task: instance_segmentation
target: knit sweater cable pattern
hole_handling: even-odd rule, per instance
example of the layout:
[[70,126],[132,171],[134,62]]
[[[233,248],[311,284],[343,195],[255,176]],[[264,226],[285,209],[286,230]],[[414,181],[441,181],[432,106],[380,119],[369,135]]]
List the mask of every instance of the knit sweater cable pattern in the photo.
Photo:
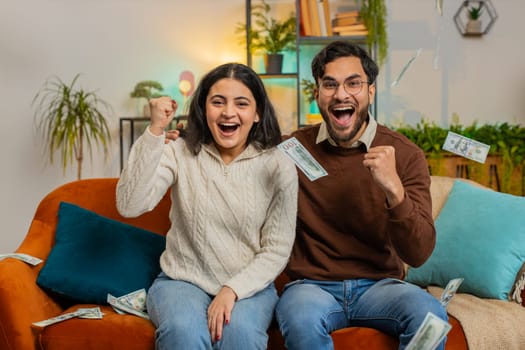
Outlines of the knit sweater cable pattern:
[[198,286],[211,295],[216,295],[223,286],[230,286],[240,299],[248,297],[265,288],[284,268],[288,260],[295,236],[298,180],[294,164],[277,149],[260,150],[250,145],[234,161],[227,165],[222,160],[216,148],[206,144],[196,156],[190,153],[182,138],[164,145],[165,136],[155,136],[147,130],[134,144],[117,186],[117,207],[122,216],[133,217],[153,209],[169,188],[172,205],[170,211],[171,227],[166,236],[166,248],[160,259],[161,268],[169,277],[190,282]]

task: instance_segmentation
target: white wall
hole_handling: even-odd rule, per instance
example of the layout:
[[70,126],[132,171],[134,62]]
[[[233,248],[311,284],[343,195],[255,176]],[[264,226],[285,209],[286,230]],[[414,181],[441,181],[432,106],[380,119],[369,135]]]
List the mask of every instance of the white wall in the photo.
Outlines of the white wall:
[[[128,95],[137,81],[148,79],[158,80],[176,94],[179,74],[186,70],[192,71],[197,79],[212,66],[229,61],[245,61],[245,54],[234,33],[236,23],[244,20],[244,0],[200,0],[196,2],[181,0],[22,0],[12,1],[2,0],[0,4],[0,109],[3,126],[0,130],[0,158],[3,164],[2,169],[0,219],[2,226],[0,234],[0,253],[15,251],[25,235],[37,205],[43,196],[57,186],[75,179],[75,170],[70,168],[64,176],[59,165],[46,166],[42,154],[42,141],[34,134],[32,99],[46,78],[55,75],[69,82],[76,73],[82,73],[81,82],[84,89],[95,90],[114,107],[114,114],[109,118],[114,137],[109,161],[104,162],[100,154],[94,154],[92,163],[87,159],[84,166],[84,177],[116,177],[119,173],[118,116],[136,116],[140,108]],[[456,30],[452,18],[461,0],[445,0],[441,31],[434,0],[389,0],[390,24],[390,57],[381,71],[379,79],[379,120],[388,123],[396,121],[417,122],[422,116],[447,126],[452,113],[457,112],[464,124],[475,120],[492,122],[503,121],[525,123],[525,50],[518,37],[522,0],[493,0],[499,17],[489,34],[481,38],[464,38]],[[390,86],[403,66],[419,47],[423,52],[406,73],[397,87]],[[433,67],[438,37],[440,45],[437,70]]]
[[0,253],[14,252],[25,235],[37,205],[44,195],[59,185],[77,179],[73,168],[64,176],[59,164],[45,165],[42,153],[42,141],[34,134],[32,99],[47,78],[56,75],[68,83],[76,73],[81,73],[81,85],[88,90],[97,90],[99,95],[113,106],[114,114],[109,119],[114,136],[110,159],[105,163],[101,154],[95,154],[91,163],[88,157],[84,163],[84,177],[116,177],[119,173],[118,116],[134,116],[138,114],[137,101],[128,97],[136,82],[147,79],[159,80],[167,90],[177,90],[180,72],[190,70],[197,77],[215,65],[229,61],[245,61],[245,52],[237,42],[233,27],[237,22],[244,21],[245,8],[243,0],[218,1],[214,0],[199,0],[198,4],[184,0],[18,0],[14,1],[0,0],[0,109],[2,124],[0,131],[0,158],[3,163],[0,206]]
[[[390,45],[389,60],[382,69],[379,79],[380,94],[379,101],[379,120],[388,124],[401,121],[411,124],[418,122],[422,117],[433,121],[442,126],[448,126],[454,113],[458,115],[462,124],[504,121],[525,124],[525,50],[520,38],[523,31],[519,29],[521,0],[492,0],[498,16],[489,33],[481,37],[462,37],[456,28],[453,18],[463,1],[459,0],[443,0],[443,16],[440,17],[435,7],[435,0],[387,0],[389,12],[389,33]],[[406,72],[397,87],[390,86],[406,63],[420,47],[423,51]]]

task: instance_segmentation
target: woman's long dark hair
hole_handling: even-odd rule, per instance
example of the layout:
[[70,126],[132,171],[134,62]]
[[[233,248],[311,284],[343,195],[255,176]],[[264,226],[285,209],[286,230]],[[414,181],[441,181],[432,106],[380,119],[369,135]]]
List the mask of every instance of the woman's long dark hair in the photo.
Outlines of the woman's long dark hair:
[[269,99],[262,81],[258,75],[249,67],[243,64],[235,63],[228,63],[219,66],[207,73],[201,80],[191,99],[188,115],[187,128],[184,138],[188,148],[195,154],[199,153],[203,144],[208,144],[214,141],[206,120],[206,100],[212,86],[221,79],[226,78],[231,78],[239,81],[245,85],[251,92],[255,98],[257,112],[260,118],[259,122],[253,124],[248,136],[247,143],[252,143],[257,147],[264,149],[270,148],[277,145],[281,140],[281,131],[276,116],[274,108]]

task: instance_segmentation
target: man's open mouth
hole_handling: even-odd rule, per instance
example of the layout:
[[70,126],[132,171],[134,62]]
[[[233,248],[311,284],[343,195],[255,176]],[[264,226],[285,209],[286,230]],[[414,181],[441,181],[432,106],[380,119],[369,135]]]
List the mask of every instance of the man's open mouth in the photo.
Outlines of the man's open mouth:
[[355,107],[353,106],[345,106],[343,107],[336,107],[332,109],[332,113],[338,123],[343,124],[345,124],[349,122],[355,111]]

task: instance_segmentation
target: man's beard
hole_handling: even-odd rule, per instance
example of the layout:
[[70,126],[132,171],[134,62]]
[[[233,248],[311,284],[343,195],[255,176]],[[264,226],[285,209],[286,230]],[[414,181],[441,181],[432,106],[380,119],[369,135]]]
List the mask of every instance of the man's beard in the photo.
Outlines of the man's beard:
[[363,125],[367,120],[368,116],[368,109],[361,109],[356,112],[357,119],[353,127],[349,132],[345,134],[339,133],[335,130],[332,124],[329,116],[325,115],[324,111],[320,111],[327,127],[327,130],[330,136],[338,145],[342,145],[352,140],[357,134],[361,129]]

